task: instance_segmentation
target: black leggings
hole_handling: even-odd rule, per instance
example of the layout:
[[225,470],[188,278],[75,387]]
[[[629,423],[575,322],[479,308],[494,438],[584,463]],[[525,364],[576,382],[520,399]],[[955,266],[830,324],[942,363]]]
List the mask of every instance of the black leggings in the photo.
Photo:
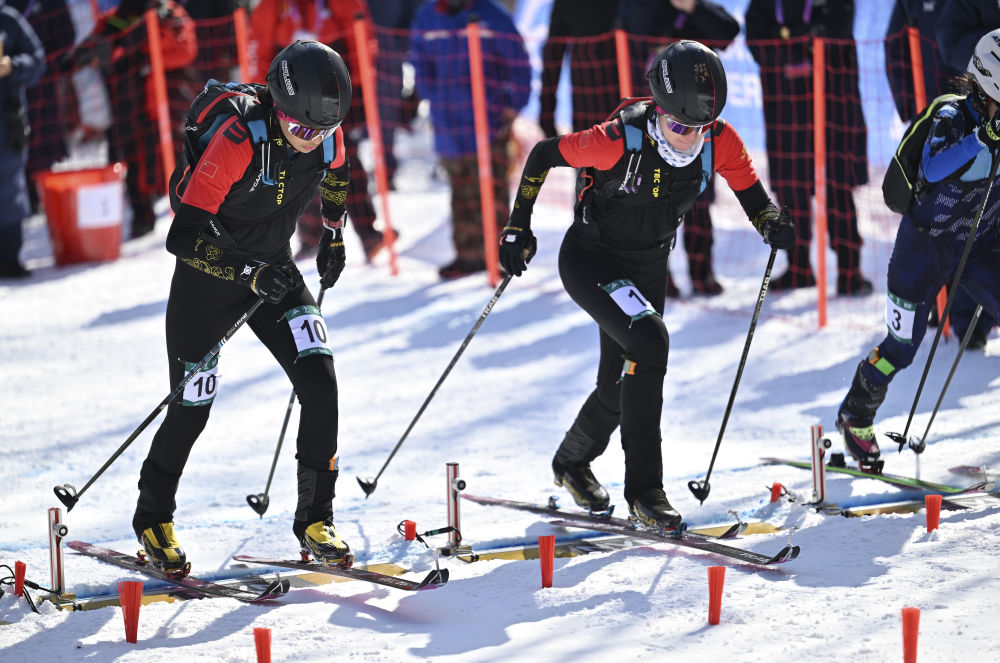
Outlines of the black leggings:
[[[287,295],[280,305],[263,304],[246,323],[276,359],[291,381],[301,407],[297,440],[297,458],[300,464],[319,471],[331,469],[337,449],[338,417],[338,393],[332,354],[300,352],[284,314],[298,306],[315,306],[315,299],[304,286]],[[172,280],[166,315],[166,332],[171,390],[184,379],[188,365],[199,363],[231,326],[256,301],[256,296],[244,286],[206,275],[178,261]],[[177,486],[192,447],[208,421],[217,385],[212,377],[191,381],[186,391],[168,406],[166,416],[154,437],[140,476],[140,495],[133,525],[138,531],[155,523],[172,521]],[[226,354],[224,347],[218,357]]]
[[[622,446],[625,454],[625,499],[630,502],[640,493],[651,488],[662,488],[662,468],[660,422],[662,410],[662,387],[668,359],[669,336],[662,318],[666,292],[668,247],[639,251],[612,250],[578,237],[571,228],[564,239],[559,256],[559,270],[565,288],[574,301],[598,323],[600,335],[600,355],[596,388],[581,408],[575,426],[594,442],[594,457],[604,450],[614,429],[620,425]],[[607,292],[611,285],[624,279],[633,285],[622,285],[625,302],[637,303],[644,299],[656,313],[643,315],[638,309],[631,315]]]

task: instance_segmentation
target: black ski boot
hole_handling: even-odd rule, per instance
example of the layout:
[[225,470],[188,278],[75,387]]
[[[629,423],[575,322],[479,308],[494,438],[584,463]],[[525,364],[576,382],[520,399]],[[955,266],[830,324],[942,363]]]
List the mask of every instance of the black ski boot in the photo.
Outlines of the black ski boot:
[[[880,458],[880,450],[875,438],[873,423],[875,414],[886,396],[888,385],[877,385],[868,380],[863,373],[866,361],[861,361],[858,366],[850,388],[838,411],[836,426],[843,436],[845,449],[859,464],[859,468],[865,472],[881,474],[884,463]],[[867,362],[875,365],[879,361],[877,349],[872,352]]]
[[173,522],[155,524],[141,531],[138,538],[143,545],[146,556],[149,561],[169,576],[181,578],[188,575],[190,571],[190,565],[186,559],[186,555],[176,538],[173,528]]
[[301,547],[303,560],[311,556],[318,562],[329,565],[350,566],[354,561],[348,545],[340,538],[333,525],[332,510],[332,501],[335,495],[335,484],[339,474],[339,470],[319,470],[306,466],[300,461],[298,467],[298,502],[293,525],[293,531]]
[[588,464],[562,465],[556,456],[552,462],[555,485],[565,487],[570,493],[577,505],[594,513],[609,513],[610,498],[607,492],[596,478]]
[[631,517],[644,525],[661,530],[676,529],[682,524],[682,517],[669,503],[662,488],[651,488],[640,493],[629,505]]

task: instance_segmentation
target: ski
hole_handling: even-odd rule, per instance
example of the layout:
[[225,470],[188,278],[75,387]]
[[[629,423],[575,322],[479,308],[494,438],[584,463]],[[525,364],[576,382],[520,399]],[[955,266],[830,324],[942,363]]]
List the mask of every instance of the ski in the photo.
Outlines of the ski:
[[1000,479],[1000,473],[996,469],[985,466],[960,465],[955,467],[949,468],[949,472],[962,476],[968,476],[983,480],[995,480]]
[[364,581],[406,591],[418,591],[437,588],[447,583],[449,576],[449,569],[437,569],[432,571],[422,580],[418,582],[369,570],[350,567],[329,566],[315,561],[287,560],[257,557],[248,555],[234,555],[233,559],[241,562],[313,572],[317,572],[345,578]]
[[[967,487],[961,487],[938,483],[915,478],[885,473],[877,474],[864,472],[858,469],[827,464],[824,468],[828,471],[835,472],[861,478],[874,479],[900,487],[932,493],[939,493],[945,495],[956,495],[979,492],[987,492],[997,489],[994,481],[982,481]],[[808,470],[812,469],[812,462],[765,457],[760,460],[767,464],[781,464]]]
[[101,561],[163,581],[194,594],[199,598],[210,597],[231,598],[248,603],[253,603],[275,599],[284,595],[289,590],[289,581],[280,579],[271,582],[260,592],[222,584],[198,578],[190,575],[178,578],[168,575],[154,565],[137,557],[92,544],[80,541],[70,541],[65,544],[73,550]]
[[587,529],[611,534],[615,534],[697,549],[704,552],[727,557],[758,566],[766,566],[786,562],[796,558],[800,551],[799,546],[792,546],[790,543],[774,556],[770,556],[721,543],[706,537],[693,535],[682,530],[674,533],[667,532],[662,534],[649,530],[632,528],[597,522],[585,523],[578,520],[557,519],[549,522],[554,525]]
[[[586,512],[581,510],[564,510],[559,508],[557,498],[550,496],[548,504],[540,504],[461,493],[461,497],[468,500],[482,505],[497,506],[539,514],[577,522],[609,525],[615,527],[634,530],[634,524],[628,519],[617,518],[607,514]],[[745,532],[748,525],[740,521],[730,527],[719,534],[709,534],[704,531],[685,530],[686,535],[704,539],[726,539],[737,538]],[[717,527],[710,530],[715,531]]]

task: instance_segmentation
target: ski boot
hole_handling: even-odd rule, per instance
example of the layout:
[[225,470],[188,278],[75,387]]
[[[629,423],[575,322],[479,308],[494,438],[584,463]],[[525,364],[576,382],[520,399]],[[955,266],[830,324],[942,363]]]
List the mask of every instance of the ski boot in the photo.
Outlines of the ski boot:
[[610,514],[611,509],[609,495],[596,478],[588,464],[563,465],[554,457],[552,464],[555,485],[565,487],[570,493],[577,505],[596,515]]
[[140,552],[140,558],[144,558],[161,570],[167,575],[174,578],[181,578],[188,575],[190,571],[190,564],[186,559],[186,555],[175,536],[172,522],[155,524],[143,530],[139,536],[139,541],[143,544],[144,550]]
[[836,426],[843,436],[845,448],[858,463],[861,471],[874,474],[881,474],[885,462],[880,459],[880,449],[875,439],[873,421],[849,417],[847,412],[841,410],[838,414]]
[[630,504],[630,520],[636,521],[640,524],[663,533],[668,530],[678,530],[682,523],[682,517],[669,503],[662,488],[654,488],[641,492]]
[[334,527],[332,517],[325,520],[314,523],[305,528],[299,538],[303,560],[308,560],[310,556],[317,562],[330,566],[350,567],[353,562],[353,556],[347,543],[340,538]]

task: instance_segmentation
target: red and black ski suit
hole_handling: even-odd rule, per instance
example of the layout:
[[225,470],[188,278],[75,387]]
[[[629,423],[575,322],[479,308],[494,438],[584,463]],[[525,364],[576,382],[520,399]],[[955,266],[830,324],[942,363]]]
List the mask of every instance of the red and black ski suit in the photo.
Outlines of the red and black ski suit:
[[[556,457],[564,465],[589,463],[606,450],[612,432],[620,426],[625,459],[624,497],[629,504],[644,491],[662,487],[661,432],[662,390],[670,342],[663,318],[667,278],[667,260],[679,224],[715,171],[724,177],[752,221],[763,211],[777,212],[763,188],[737,132],[723,120],[715,121],[706,135],[701,153],[688,166],[672,167],[660,155],[655,140],[648,135],[647,121],[654,118],[654,105],[647,99],[628,104],[612,119],[589,129],[538,142],[526,161],[510,225],[524,227],[530,220],[531,208],[549,168],[556,166],[578,167],[576,215],[562,242],[558,263],[561,279],[570,297],[597,322],[600,332],[600,355],[596,387],[581,408]],[[641,149],[638,160],[626,147],[626,124],[641,131]]]
[[[263,102],[267,139],[256,143],[245,120],[236,115],[227,118],[212,137],[200,159],[181,179],[179,171],[171,183],[186,182],[182,197],[171,191],[175,214],[165,247],[177,257],[166,312],[166,338],[171,386],[179,384],[189,369],[199,362],[258,297],[239,278],[249,261],[279,264],[291,261],[290,240],[300,214],[320,186],[325,217],[338,221],[343,213],[349,171],[340,130],[310,153],[298,153],[287,144],[267,101]],[[280,304],[264,303],[246,323],[272,354],[291,381],[301,408],[297,439],[299,493],[296,527],[301,528],[331,516],[338,428],[338,393],[332,353],[327,345],[326,331],[312,294],[303,286],[289,292]],[[133,524],[137,534],[155,523],[172,522],[177,486],[191,448],[206,425],[218,383],[212,363],[169,406],[141,470],[139,498]]]

